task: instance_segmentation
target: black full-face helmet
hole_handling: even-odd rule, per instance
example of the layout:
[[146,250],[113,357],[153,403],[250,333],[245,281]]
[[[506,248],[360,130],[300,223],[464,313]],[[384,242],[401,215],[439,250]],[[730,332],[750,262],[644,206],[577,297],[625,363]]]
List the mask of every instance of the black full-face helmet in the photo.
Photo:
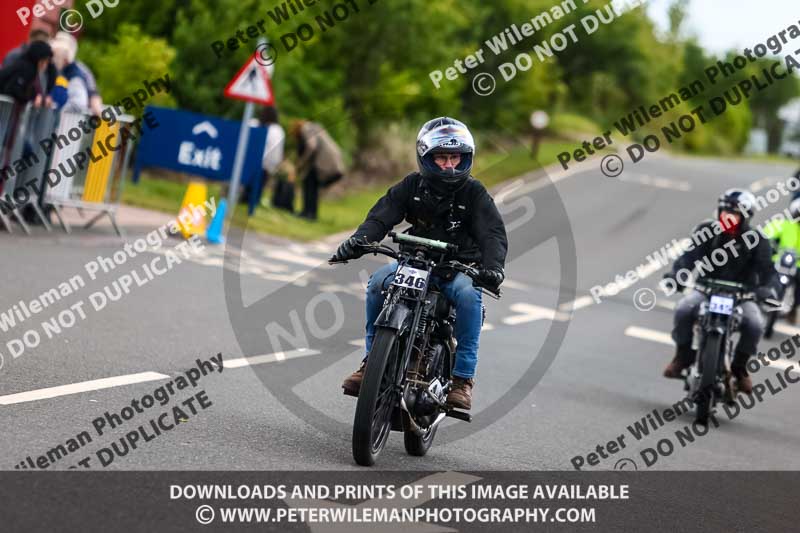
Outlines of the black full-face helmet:
[[750,220],[754,214],[756,200],[754,195],[748,191],[736,188],[738,189],[730,189],[726,191],[718,197],[717,216],[725,226],[725,221],[722,220],[723,212],[733,213],[737,213],[742,216],[741,223],[737,226],[738,234],[748,229]]
[[[439,117],[424,124],[417,136],[417,158],[420,174],[426,179],[433,189],[441,193],[451,193],[459,189],[469,178],[473,163],[475,148],[474,140],[468,128],[460,121],[447,117]],[[456,153],[461,154],[461,161],[457,167],[450,169],[441,169],[434,161],[435,155],[444,153]]]

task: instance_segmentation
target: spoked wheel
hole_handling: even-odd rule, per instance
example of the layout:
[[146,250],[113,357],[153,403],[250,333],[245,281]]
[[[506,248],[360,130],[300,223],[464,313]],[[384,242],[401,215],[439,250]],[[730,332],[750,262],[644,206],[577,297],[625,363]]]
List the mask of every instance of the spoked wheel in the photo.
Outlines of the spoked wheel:
[[722,337],[717,334],[709,334],[705,340],[705,345],[702,352],[700,360],[701,366],[700,371],[701,375],[700,386],[695,398],[696,408],[696,421],[700,424],[707,425],[710,411],[713,401],[714,389],[716,382],[716,377],[722,344]]
[[396,334],[394,330],[385,328],[378,328],[368,359],[358,398],[354,420],[352,444],[354,458],[357,464],[364,466],[372,466],[386,443],[391,430],[393,410],[397,402],[397,392],[394,386],[395,373],[397,361]]

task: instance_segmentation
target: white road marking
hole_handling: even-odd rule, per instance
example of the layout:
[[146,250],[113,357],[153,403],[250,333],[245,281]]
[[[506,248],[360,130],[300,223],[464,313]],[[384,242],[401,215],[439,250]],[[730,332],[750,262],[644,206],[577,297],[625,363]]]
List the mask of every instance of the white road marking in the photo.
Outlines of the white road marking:
[[509,288],[524,291],[528,291],[532,288],[529,285],[506,278],[504,281],[502,286],[505,288]]
[[560,305],[559,310],[564,312],[575,311],[583,308],[593,304],[595,300],[590,296],[583,296],[578,298],[571,302],[567,302]]
[[776,183],[782,180],[782,178],[772,177],[764,177],[752,183],[749,187],[752,192],[757,192],[767,187],[772,183]]
[[675,345],[670,334],[655,330],[634,326],[630,326],[625,329],[624,334],[628,336],[642,339],[669,345]]
[[[99,379],[11,394],[0,397],[0,405],[9,405],[52,398],[62,396],[157,380],[170,379],[168,375],[150,371],[139,373]],[[223,360],[223,369],[229,369],[255,365],[320,354],[320,351],[303,348],[296,350],[227,360]]]
[[514,303],[509,308],[510,310],[520,314],[507,317],[502,320],[503,323],[509,325],[517,325],[542,319],[563,321],[568,319],[568,315],[552,309],[525,303]]
[[774,326],[774,330],[784,334],[792,336],[800,334],[800,328],[783,323],[776,323]]
[[270,354],[252,356],[222,361],[224,368],[236,368],[280,361],[302,357],[317,355],[321,353],[320,351],[302,348],[296,350],[285,352],[277,352]]
[[291,251],[276,249],[272,249],[265,251],[265,255],[271,258],[293,263],[295,263],[314,268],[326,263],[326,260],[317,259],[308,257],[290,252]]
[[495,326],[487,322],[485,322],[482,327],[481,330],[482,331],[490,331],[495,329]]
[[677,306],[676,302],[675,302],[668,300],[656,300],[656,305],[663,308],[671,310],[674,310]]
[[[674,345],[674,342],[669,334],[655,330],[633,326],[631,326],[625,329],[625,335],[663,344]],[[790,369],[794,372],[800,374],[800,370],[790,361],[783,359],[779,359],[775,361],[766,360],[770,361],[768,366],[762,366],[762,368],[777,368],[783,370]]]
[[775,361],[770,361],[767,357],[767,361],[769,361],[769,366],[764,367],[767,371],[771,368],[777,368],[783,370],[791,369],[792,372],[796,373],[800,373],[800,369],[791,362],[787,360],[783,359],[779,359]]
[[[0,396],[0,405],[9,405],[39,400],[114,387],[156,380],[169,379],[169,375],[153,372],[144,372],[140,373],[93,380],[18,393]],[[227,362],[223,363],[227,366]]]
[[358,347],[365,347],[366,343],[365,344],[365,339],[361,338],[362,339],[356,339],[349,341],[348,340],[348,344]]
[[691,190],[691,185],[685,181],[681,181],[660,177],[656,177],[645,175],[629,173],[626,173],[616,178],[620,181],[638,184],[660,188],[687,192]]

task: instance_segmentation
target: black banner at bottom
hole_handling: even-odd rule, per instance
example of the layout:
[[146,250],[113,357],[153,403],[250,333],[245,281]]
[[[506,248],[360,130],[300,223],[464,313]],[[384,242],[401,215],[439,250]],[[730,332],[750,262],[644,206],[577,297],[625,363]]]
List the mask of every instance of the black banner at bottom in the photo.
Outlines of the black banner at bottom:
[[153,472],[0,472],[0,523],[3,531],[228,531],[237,530],[339,532],[522,531],[777,531],[795,530],[796,487],[800,485],[800,472],[396,472],[390,471],[304,472]]

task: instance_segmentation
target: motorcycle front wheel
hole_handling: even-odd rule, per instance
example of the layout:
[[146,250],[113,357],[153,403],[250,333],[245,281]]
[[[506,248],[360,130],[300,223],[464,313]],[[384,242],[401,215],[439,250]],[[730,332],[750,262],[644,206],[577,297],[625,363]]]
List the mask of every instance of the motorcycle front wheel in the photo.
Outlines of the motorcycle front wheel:
[[357,402],[353,427],[352,446],[353,456],[357,464],[364,466],[372,466],[387,442],[391,430],[393,409],[397,403],[397,392],[394,385],[395,371],[397,363],[397,350],[396,333],[393,329],[378,327],[369,355]]
[[701,377],[699,390],[695,396],[696,410],[696,421],[700,424],[707,425],[710,411],[713,402],[714,388],[716,384],[717,374],[723,338],[717,333],[707,334],[705,342],[700,358],[700,362],[701,366],[700,371]]

